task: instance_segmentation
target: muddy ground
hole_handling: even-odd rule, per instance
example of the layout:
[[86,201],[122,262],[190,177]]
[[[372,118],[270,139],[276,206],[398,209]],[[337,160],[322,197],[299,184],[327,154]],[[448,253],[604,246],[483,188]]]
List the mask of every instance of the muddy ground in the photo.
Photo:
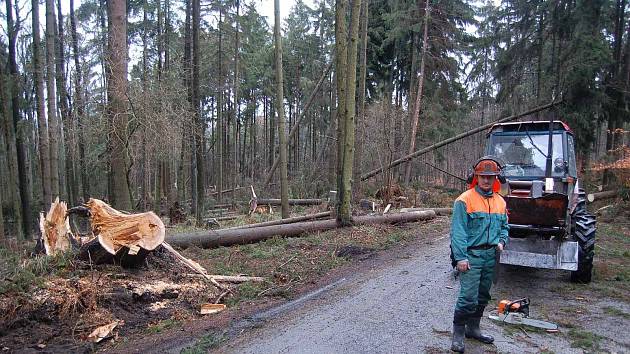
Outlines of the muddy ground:
[[[191,248],[182,253],[199,262],[213,274],[247,274],[267,277],[265,282],[230,285],[233,293],[218,300],[228,305],[228,311],[205,317],[198,314],[199,304],[217,301],[221,292],[193,275],[166,254],[157,251],[140,270],[124,270],[114,266],[90,266],[65,255],[51,259],[25,257],[16,250],[0,249],[0,270],[3,280],[0,289],[0,348],[5,352],[205,352],[209,350],[228,352],[264,351],[321,352],[332,348],[336,352],[442,352],[448,349],[451,313],[457,290],[448,265],[448,218],[441,217],[429,223],[336,230],[300,238],[270,240],[259,244],[207,250]],[[560,333],[550,334],[525,328],[486,324],[497,339],[496,346],[480,346],[468,343],[473,352],[630,352],[630,340],[624,330],[630,323],[630,270],[630,224],[628,216],[618,211],[600,218],[594,280],[590,285],[571,285],[565,272],[503,267],[494,293],[496,298],[528,296],[532,299],[532,316],[560,324]],[[84,338],[95,328],[114,320],[124,320],[113,332],[113,337],[98,344],[87,343]],[[301,344],[290,344],[298,337]]]

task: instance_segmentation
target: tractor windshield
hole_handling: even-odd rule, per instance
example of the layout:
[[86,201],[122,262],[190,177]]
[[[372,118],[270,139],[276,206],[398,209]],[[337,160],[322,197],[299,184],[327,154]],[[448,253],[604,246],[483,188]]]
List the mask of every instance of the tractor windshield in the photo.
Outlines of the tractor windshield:
[[[515,132],[495,133],[491,135],[487,152],[500,158],[506,163],[504,170],[505,176],[544,177],[546,165],[546,156],[548,149],[548,132],[524,132]],[[562,135],[561,131],[553,134],[553,152],[552,157],[553,165],[552,176],[563,176],[565,173],[565,166],[563,150]]]

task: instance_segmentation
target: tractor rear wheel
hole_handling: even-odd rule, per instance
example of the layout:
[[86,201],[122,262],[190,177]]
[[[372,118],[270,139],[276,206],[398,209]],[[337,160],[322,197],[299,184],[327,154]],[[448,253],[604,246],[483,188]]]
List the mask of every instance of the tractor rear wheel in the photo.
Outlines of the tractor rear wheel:
[[578,203],[572,214],[572,236],[574,240],[578,242],[578,270],[571,273],[571,281],[578,283],[590,283],[592,276],[594,251],[596,231],[596,218],[586,210],[586,205],[585,192],[580,189],[578,197]]

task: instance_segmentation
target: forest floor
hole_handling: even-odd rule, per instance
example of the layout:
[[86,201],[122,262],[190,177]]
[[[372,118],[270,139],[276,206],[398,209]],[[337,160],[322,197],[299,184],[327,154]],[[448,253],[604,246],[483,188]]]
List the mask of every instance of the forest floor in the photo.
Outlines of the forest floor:
[[[167,253],[154,252],[140,270],[125,270],[113,265],[95,266],[78,262],[69,255],[31,258],[16,250],[0,249],[0,349],[4,352],[90,352],[95,351],[124,352],[205,352],[211,349],[237,352],[267,348],[262,351],[322,352],[322,343],[352,352],[392,351],[382,346],[369,346],[376,339],[404,352],[440,352],[448,349],[451,313],[458,286],[451,278],[448,263],[448,217],[439,217],[433,221],[395,226],[374,226],[335,230],[294,238],[275,238],[261,243],[211,249],[188,248],[181,253],[205,266],[210,274],[264,276],[265,282],[230,285],[233,293],[222,300],[228,309],[215,315],[199,315],[200,304],[215,302],[222,292],[192,274]],[[566,272],[548,271],[523,272],[521,268],[501,270],[500,280],[494,291],[495,298],[532,297],[532,317],[559,323],[561,332],[552,334],[516,327],[492,324],[491,331],[498,338],[496,346],[476,346],[478,352],[491,351],[563,352],[576,350],[622,352],[630,350],[630,341],[623,329],[630,324],[630,269],[630,215],[621,213],[600,217],[594,280],[590,285],[571,285]],[[94,328],[119,320],[111,338],[97,344],[88,343],[85,338]],[[311,328],[319,335],[310,334],[312,345],[294,347],[286,338],[305,338],[299,331]],[[336,314],[338,323],[346,323],[346,328],[331,327],[329,321],[316,317],[331,311]],[[368,335],[365,326],[373,330],[388,325],[396,335]],[[334,341],[335,329],[343,330],[346,336],[357,340],[344,345]],[[356,339],[352,336],[357,330],[364,334]],[[296,318],[314,319],[301,324]],[[387,316],[364,316],[384,312]],[[359,304],[370,304],[369,312]],[[329,328],[333,330],[317,332],[317,328]],[[433,318],[428,325],[422,318]]]

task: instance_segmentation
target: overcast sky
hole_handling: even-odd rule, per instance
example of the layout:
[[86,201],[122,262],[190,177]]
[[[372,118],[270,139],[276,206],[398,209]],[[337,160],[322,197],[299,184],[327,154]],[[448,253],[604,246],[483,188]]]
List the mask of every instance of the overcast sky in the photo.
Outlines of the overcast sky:
[[[271,27],[273,27],[274,21],[274,0],[255,0],[256,6],[259,13],[267,18],[267,20]],[[283,20],[287,17],[291,9],[295,5],[295,0],[280,0],[280,15]],[[314,0],[302,0],[305,4],[312,8],[314,3]]]

